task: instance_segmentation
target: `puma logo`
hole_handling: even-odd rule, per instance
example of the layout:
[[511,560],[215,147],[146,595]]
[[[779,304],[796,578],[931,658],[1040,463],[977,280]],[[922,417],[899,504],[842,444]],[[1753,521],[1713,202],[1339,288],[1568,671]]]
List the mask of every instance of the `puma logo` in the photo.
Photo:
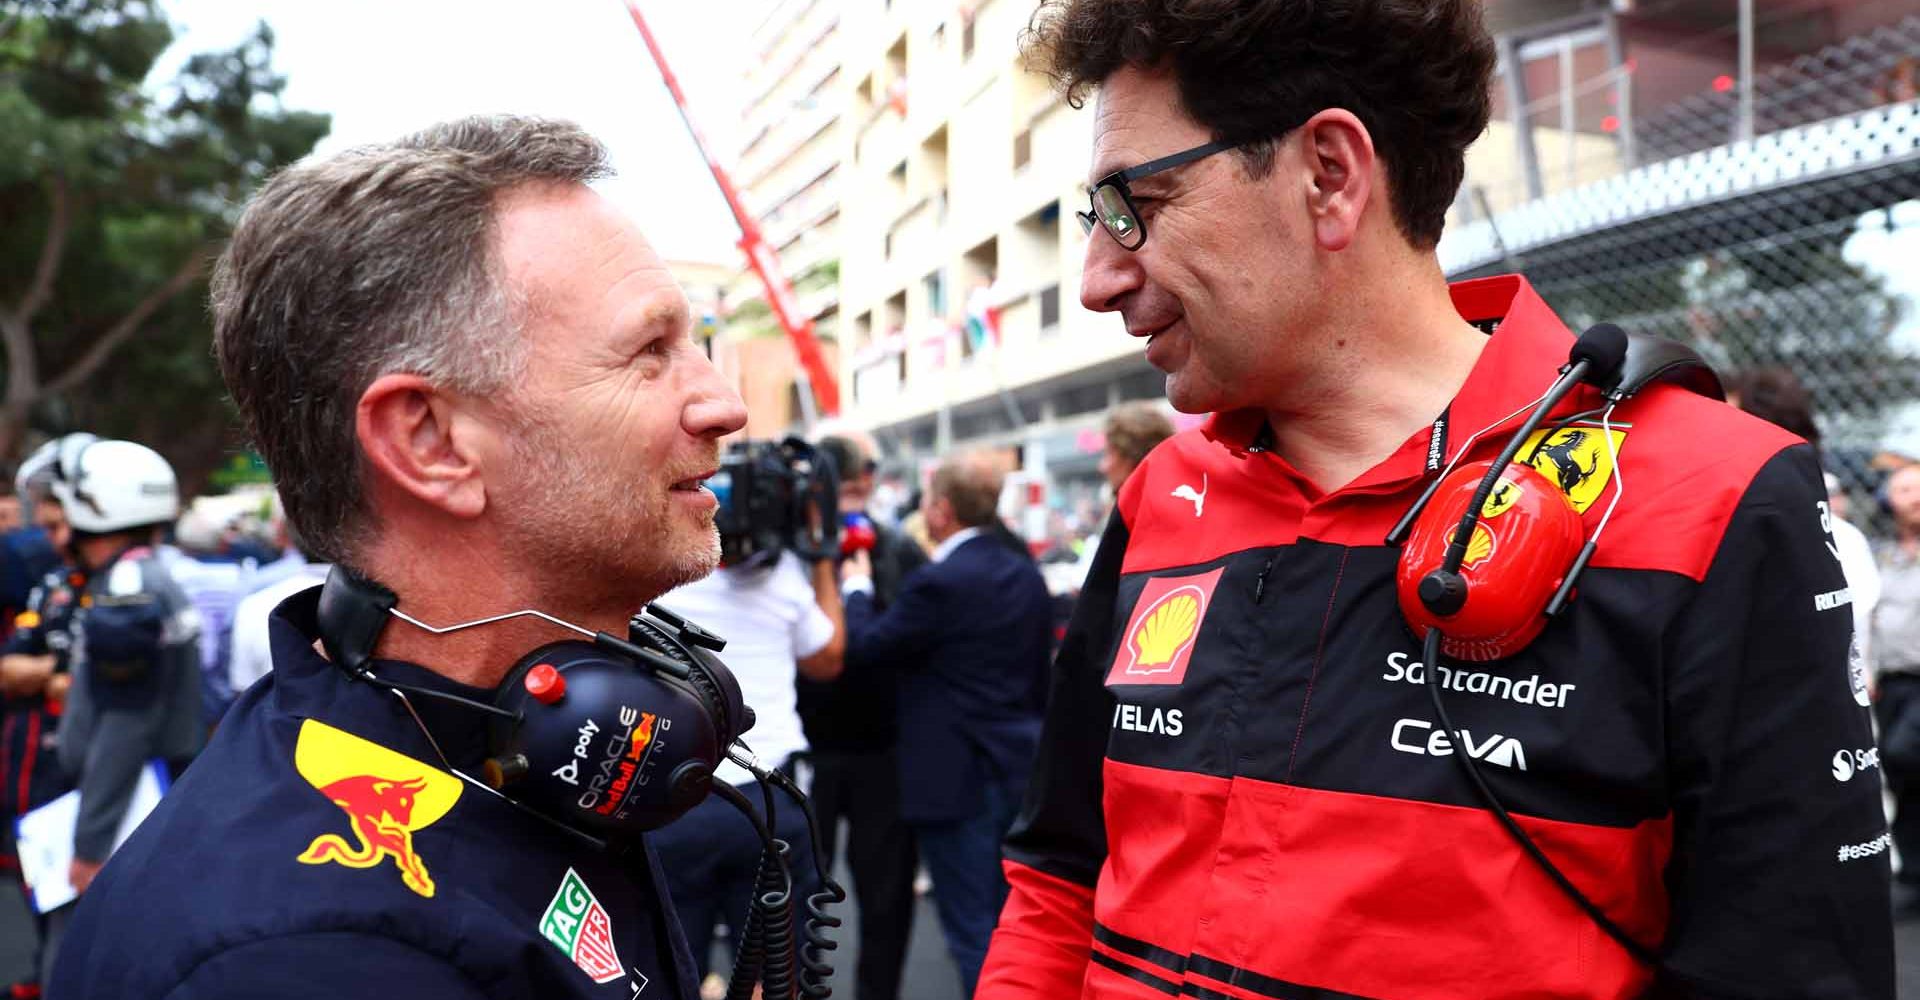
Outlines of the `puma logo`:
[[1190,485],[1182,484],[1172,491],[1171,496],[1175,498],[1187,500],[1194,504],[1194,515],[1197,519],[1203,515],[1205,502],[1209,486],[1207,477],[1204,473],[1202,486],[1197,493]]

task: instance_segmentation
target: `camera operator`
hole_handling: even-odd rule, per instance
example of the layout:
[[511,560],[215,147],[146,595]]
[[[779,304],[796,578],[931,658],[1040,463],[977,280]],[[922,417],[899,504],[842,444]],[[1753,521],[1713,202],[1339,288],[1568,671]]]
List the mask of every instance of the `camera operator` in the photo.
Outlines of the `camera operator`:
[[[898,782],[898,714],[895,667],[911,665],[891,663],[879,669],[847,668],[833,683],[798,682],[798,704],[810,749],[812,797],[820,823],[823,858],[835,857],[841,819],[846,820],[845,854],[860,918],[853,1000],[897,1000],[914,917],[917,856],[912,831],[903,819]],[[866,520],[873,533],[870,552],[875,607],[883,612],[897,597],[907,575],[928,562],[926,551],[901,531],[870,517],[877,466],[873,439],[857,432],[845,431],[821,438],[818,449],[832,458],[840,474],[838,506],[844,518]]]
[[[710,483],[722,506],[715,519],[721,535],[722,562],[719,572],[664,595],[658,603],[728,639],[724,654],[757,718],[749,742],[763,764],[792,772],[792,758],[808,749],[796,705],[795,676],[827,682],[841,675],[845,630],[835,565],[824,545],[833,510],[807,501],[809,481],[825,472],[815,466],[810,450],[791,442],[735,445]],[[702,978],[707,978],[716,922],[725,922],[737,940],[744,926],[764,844],[726,802],[713,796],[650,838],[660,857],[675,908]],[[773,834],[788,843],[796,895],[806,896],[816,881],[807,823],[798,808],[777,808]],[[757,800],[760,795],[749,772],[728,761],[715,772],[715,780],[731,783]]]

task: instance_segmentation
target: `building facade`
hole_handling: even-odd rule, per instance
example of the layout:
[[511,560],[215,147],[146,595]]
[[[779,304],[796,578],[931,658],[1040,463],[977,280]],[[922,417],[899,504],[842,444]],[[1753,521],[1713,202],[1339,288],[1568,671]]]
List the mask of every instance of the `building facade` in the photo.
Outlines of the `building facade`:
[[[1468,153],[1468,173],[1440,250],[1452,276],[1523,270],[1574,324],[1607,319],[1693,342],[1721,366],[1801,365],[1848,447],[1863,449],[1910,413],[1920,442],[1915,289],[1859,255],[1871,236],[1885,259],[1918,252],[1916,85],[1920,85],[1920,0],[1485,0],[1501,54],[1489,130]],[[742,173],[749,197],[821,328],[839,341],[842,402],[851,421],[874,431],[896,469],[911,470],[959,445],[1011,448],[1056,506],[1094,488],[1101,420],[1116,402],[1161,396],[1164,382],[1117,319],[1079,306],[1079,268],[1086,244],[1072,213],[1085,204],[1092,110],[1075,110],[1021,62],[1017,42],[1033,11],[1033,0],[784,0],[758,33]]]
[[846,0],[842,25],[851,110],[841,168],[851,192],[842,215],[841,332],[849,412],[904,463],[920,462],[962,444],[1017,448],[1028,474],[1054,486],[1095,483],[1098,443],[1088,437],[1116,401],[1160,396],[1164,384],[1116,316],[1090,313],[1079,305],[1079,273],[1086,240],[1072,214],[1084,205],[1092,112],[1070,108],[1044,76],[1023,69],[1017,42],[1034,6],[1026,0]]
[[[839,0],[777,0],[750,34],[743,60],[742,144],[731,173],[747,212],[753,216],[794,289],[799,311],[813,324],[831,369],[838,370],[841,161],[848,97],[841,64]],[[724,297],[730,306],[711,350],[718,364],[735,380],[748,404],[747,437],[768,439],[804,429],[815,417],[812,399],[792,343],[767,304],[763,286],[752,272],[736,265]]]

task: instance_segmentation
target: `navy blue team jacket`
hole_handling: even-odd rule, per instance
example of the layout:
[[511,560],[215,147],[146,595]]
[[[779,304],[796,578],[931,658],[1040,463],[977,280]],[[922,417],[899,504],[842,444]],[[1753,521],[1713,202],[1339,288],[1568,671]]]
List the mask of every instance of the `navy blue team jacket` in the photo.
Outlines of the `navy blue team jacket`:
[[[314,652],[317,587],[283,602],[270,624],[275,671],[236,702],[205,751],[87,891],[62,946],[49,995],[67,1000],[355,997],[692,999],[692,964],[651,851],[604,852],[450,774],[395,695],[349,678]],[[484,718],[468,710],[415,696],[414,705],[455,766],[473,774],[485,752]],[[377,674],[489,701],[491,695],[408,664],[383,661]]]

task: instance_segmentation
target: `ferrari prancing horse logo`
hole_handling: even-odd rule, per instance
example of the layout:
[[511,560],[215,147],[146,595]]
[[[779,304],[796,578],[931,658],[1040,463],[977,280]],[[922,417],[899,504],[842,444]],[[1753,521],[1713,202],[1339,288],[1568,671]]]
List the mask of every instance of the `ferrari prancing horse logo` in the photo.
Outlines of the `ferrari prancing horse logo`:
[[[1577,512],[1584,513],[1600,498],[1613,476],[1615,458],[1623,446],[1628,432],[1618,424],[1609,430],[1595,425],[1575,424],[1561,429],[1536,431],[1527,438],[1518,453],[1517,460],[1529,464],[1565,494]],[[1508,509],[1518,497],[1518,491],[1503,477],[1482,508],[1483,517],[1491,519]],[[1608,443],[1609,434],[1612,439],[1611,449]]]

